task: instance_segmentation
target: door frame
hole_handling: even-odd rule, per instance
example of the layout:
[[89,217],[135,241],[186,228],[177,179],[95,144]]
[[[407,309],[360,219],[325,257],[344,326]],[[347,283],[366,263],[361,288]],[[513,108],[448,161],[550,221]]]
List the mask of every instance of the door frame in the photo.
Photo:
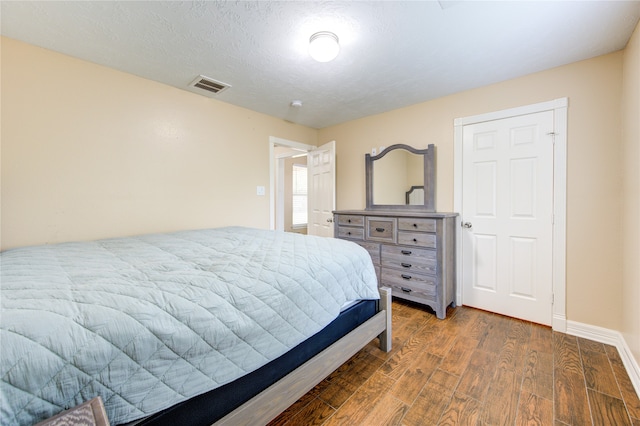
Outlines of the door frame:
[[311,145],[272,136],[269,136],[269,159],[270,163],[269,174],[269,193],[270,199],[269,210],[269,216],[270,230],[276,230],[276,214],[275,216],[276,202],[275,173],[276,173],[277,167],[275,155],[275,146],[284,146],[308,152],[317,148],[315,145]]
[[[546,111],[553,111],[554,116],[553,192],[552,290],[553,294],[552,307],[552,327],[554,331],[566,332],[566,225],[567,181],[567,141],[568,97],[549,101],[477,115],[454,119],[454,211],[462,212],[462,164],[463,126]],[[462,234],[457,231],[456,244],[456,254],[458,259],[462,259]],[[460,281],[457,286],[456,297],[456,304],[463,304],[463,290]],[[462,262],[457,261],[457,276],[459,282],[462,275]],[[464,218],[458,215],[457,227]]]

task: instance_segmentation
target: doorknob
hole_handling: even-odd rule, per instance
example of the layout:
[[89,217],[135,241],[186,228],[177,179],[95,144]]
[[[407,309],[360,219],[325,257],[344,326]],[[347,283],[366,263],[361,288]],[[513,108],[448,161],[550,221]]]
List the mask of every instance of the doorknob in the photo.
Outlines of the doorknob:
[[461,225],[462,229],[463,228],[469,229],[472,228],[472,223],[470,222],[462,222]]

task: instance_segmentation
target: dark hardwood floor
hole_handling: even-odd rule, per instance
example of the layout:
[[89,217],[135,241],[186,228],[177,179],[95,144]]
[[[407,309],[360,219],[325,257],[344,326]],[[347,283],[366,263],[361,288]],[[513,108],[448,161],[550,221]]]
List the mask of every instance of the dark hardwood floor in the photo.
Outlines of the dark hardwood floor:
[[555,332],[547,327],[466,307],[450,308],[446,320],[438,320],[426,307],[393,300],[393,351],[387,354],[378,349],[374,341],[273,421],[270,425],[552,425],[627,425],[640,426],[640,402],[615,347]]

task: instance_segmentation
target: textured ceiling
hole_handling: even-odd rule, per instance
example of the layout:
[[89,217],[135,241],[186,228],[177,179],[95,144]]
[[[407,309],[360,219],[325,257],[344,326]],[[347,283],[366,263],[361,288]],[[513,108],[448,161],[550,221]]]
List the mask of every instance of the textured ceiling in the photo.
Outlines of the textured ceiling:
[[[366,1],[356,2],[298,1],[180,2],[92,1],[88,2],[32,1],[1,1],[0,6],[2,35],[187,90],[200,92],[187,86],[200,74],[230,84],[231,88],[213,97],[219,100],[311,127],[321,128],[623,49],[640,17],[640,1],[498,1]],[[309,36],[318,31],[334,31],[340,39],[340,55],[333,62],[317,63],[308,56],[307,47]],[[298,109],[290,106],[291,100],[301,100],[304,104]]]

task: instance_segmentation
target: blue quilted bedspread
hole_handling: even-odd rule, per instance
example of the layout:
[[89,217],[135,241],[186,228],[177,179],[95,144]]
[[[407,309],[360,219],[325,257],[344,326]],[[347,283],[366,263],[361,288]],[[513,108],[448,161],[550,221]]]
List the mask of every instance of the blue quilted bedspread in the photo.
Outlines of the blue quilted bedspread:
[[30,425],[100,394],[112,425],[132,421],[229,382],[267,363],[319,331],[339,314],[342,305],[351,300],[379,298],[375,273],[368,253],[358,245],[342,240],[236,227],[14,249],[1,253],[0,400],[2,425]]

